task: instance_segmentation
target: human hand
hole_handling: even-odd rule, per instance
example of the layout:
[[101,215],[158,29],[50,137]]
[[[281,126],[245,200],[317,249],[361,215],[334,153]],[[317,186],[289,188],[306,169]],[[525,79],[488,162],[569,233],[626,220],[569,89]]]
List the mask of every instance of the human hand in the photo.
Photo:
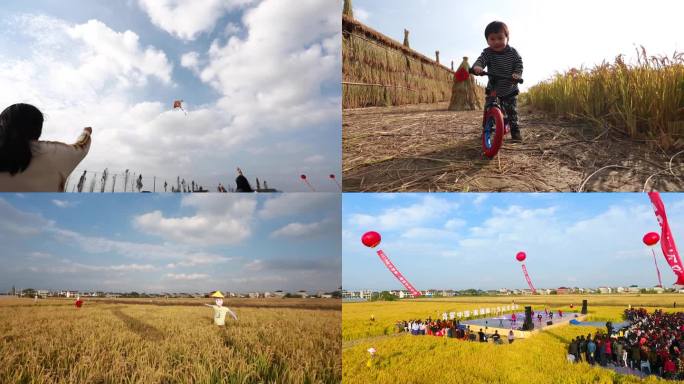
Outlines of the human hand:
[[482,68],[478,66],[475,66],[472,68],[474,73],[478,75],[483,71],[483,68]]

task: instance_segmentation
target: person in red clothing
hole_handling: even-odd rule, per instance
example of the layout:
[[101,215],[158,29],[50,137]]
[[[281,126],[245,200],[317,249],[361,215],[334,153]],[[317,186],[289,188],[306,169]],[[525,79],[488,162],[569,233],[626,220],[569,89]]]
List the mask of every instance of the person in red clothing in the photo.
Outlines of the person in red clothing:
[[83,306],[83,302],[80,298],[80,296],[77,296],[77,298],[75,302],[76,309],[77,308],[81,308],[82,304]]
[[663,369],[664,373],[664,377],[669,379],[673,377],[676,371],[676,366],[674,362],[673,362],[668,356],[666,360],[665,360]]

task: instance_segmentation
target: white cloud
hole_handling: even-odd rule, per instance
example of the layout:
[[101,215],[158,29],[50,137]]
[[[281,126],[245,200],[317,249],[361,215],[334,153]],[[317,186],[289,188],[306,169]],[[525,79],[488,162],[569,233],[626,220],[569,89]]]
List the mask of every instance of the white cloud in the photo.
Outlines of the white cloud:
[[458,207],[458,204],[451,202],[439,197],[426,196],[419,202],[405,207],[401,207],[390,208],[378,215],[360,214],[353,214],[349,216],[349,221],[351,225],[360,228],[383,230],[393,230],[421,225],[427,222],[439,219]]
[[302,223],[296,222],[290,223],[274,231],[270,236],[275,238],[280,237],[304,237],[309,238],[322,233],[326,232],[327,229],[331,227],[332,222],[329,220],[322,220],[324,221],[309,223]]
[[166,277],[173,280],[184,280],[182,281],[191,280],[199,280],[206,279],[210,276],[206,274],[195,273],[189,274],[182,273],[178,274],[168,273],[170,274],[166,274]]
[[230,22],[229,22],[224,29],[224,35],[230,37],[228,36],[234,35],[242,31],[242,28],[237,24]]
[[225,263],[234,259],[230,257],[224,257],[208,254],[198,253],[196,254],[190,255],[183,260],[175,263],[171,263],[167,264],[166,268],[186,267],[190,267],[194,266],[212,264]]
[[182,55],[181,60],[181,65],[186,68],[188,68],[196,72],[198,71],[199,67],[199,60],[200,58],[199,53],[193,51]]
[[51,258],[52,256],[52,254],[44,252],[34,251],[36,252],[32,252],[27,255],[31,258],[38,259],[44,259]]
[[149,16],[152,23],[169,33],[183,40],[194,40],[199,34],[210,31],[215,27],[216,23],[223,15],[225,11],[249,4],[254,0],[139,0],[139,5]]
[[154,77],[166,84],[170,84],[172,66],[168,61],[166,55],[160,50],[150,47],[143,50],[139,43],[139,35],[129,30],[120,33],[113,30],[99,20],[90,20],[86,23],[67,28],[67,34],[72,38],[82,41],[87,49],[79,57],[81,63],[76,72],[81,79],[89,84],[93,84],[98,88],[102,87],[108,79],[117,79],[121,86],[136,85],[145,85],[148,77]]
[[354,17],[354,18],[359,20],[365,23],[368,22],[369,19],[371,15],[368,11],[363,8],[359,7],[354,7],[353,11]]
[[259,271],[265,268],[265,264],[263,260],[257,259],[254,260],[244,265],[245,270],[255,271]]
[[260,218],[267,219],[305,213],[325,209],[329,210],[331,207],[331,200],[339,199],[339,194],[326,194],[320,193],[310,194],[286,193],[273,198],[267,199],[258,213]]
[[70,201],[54,199],[53,198],[52,203],[56,206],[62,208],[66,208],[72,206],[72,203],[68,202]]
[[18,235],[27,236],[36,235],[42,232],[46,228],[52,225],[53,222],[42,217],[41,215],[22,211],[16,208],[5,200],[0,197],[0,238],[3,235]]
[[462,228],[466,226],[466,221],[462,219],[448,219],[444,225],[445,230],[454,231]]
[[155,211],[136,216],[133,220],[134,227],[146,233],[156,235],[176,242],[203,245],[228,244],[237,244],[251,235],[251,218],[256,207],[256,198],[252,196],[236,196],[236,198],[227,199],[220,195],[192,195],[183,198],[181,205],[193,207],[198,211],[193,215],[182,217],[165,217],[161,211]]
[[339,119],[340,97],[329,99],[322,94],[321,85],[339,81],[341,74],[340,62],[341,26],[339,1],[299,0],[295,6],[288,2],[279,0],[264,0],[255,7],[246,11],[242,21],[246,30],[246,37],[242,39],[236,36],[229,38],[226,45],[214,40],[208,53],[209,62],[201,71],[201,79],[224,95],[218,104],[235,113],[234,126],[252,129],[287,130],[316,126],[328,121]]

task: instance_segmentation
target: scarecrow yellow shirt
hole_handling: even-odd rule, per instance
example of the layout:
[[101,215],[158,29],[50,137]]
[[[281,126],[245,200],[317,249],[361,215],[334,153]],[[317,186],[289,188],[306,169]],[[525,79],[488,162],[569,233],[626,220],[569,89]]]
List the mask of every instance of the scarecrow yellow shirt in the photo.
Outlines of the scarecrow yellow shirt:
[[220,307],[216,305],[212,305],[212,307],[214,311],[214,323],[217,325],[225,325],[225,319],[226,315],[229,311],[230,310],[226,307],[220,306],[222,307]]

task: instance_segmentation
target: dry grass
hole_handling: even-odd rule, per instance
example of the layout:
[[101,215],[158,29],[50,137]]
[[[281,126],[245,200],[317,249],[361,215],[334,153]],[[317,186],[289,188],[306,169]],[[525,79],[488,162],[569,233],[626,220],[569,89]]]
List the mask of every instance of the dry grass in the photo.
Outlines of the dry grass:
[[340,331],[340,312],[335,310],[309,310],[286,308],[236,308],[240,321],[227,321],[226,328],[212,325],[211,309],[199,306],[175,306],[116,304],[89,301],[79,310],[74,309],[71,300],[40,300],[36,305],[31,299],[0,300],[0,382],[5,383],[219,383],[337,383],[341,382]]
[[684,189],[684,155],[653,148],[649,142],[632,139],[607,127],[598,129],[590,123],[549,117],[523,107],[519,107],[520,123],[525,140],[523,144],[512,143],[506,138],[503,147],[495,159],[489,160],[482,156],[481,143],[481,111],[454,112],[447,109],[447,103],[343,110],[343,191],[374,191],[393,192],[416,191],[580,191],[641,191],[645,188],[656,188],[661,191],[680,191]]
[[656,145],[666,150],[680,148],[684,148],[684,53],[675,53],[670,57],[649,57],[643,47],[637,51],[638,61],[633,65],[626,64],[622,56],[618,56],[612,64],[607,62],[590,69],[573,69],[531,88],[525,96],[526,101],[532,106],[554,114],[577,117],[602,125],[608,124],[631,137],[653,140]]

